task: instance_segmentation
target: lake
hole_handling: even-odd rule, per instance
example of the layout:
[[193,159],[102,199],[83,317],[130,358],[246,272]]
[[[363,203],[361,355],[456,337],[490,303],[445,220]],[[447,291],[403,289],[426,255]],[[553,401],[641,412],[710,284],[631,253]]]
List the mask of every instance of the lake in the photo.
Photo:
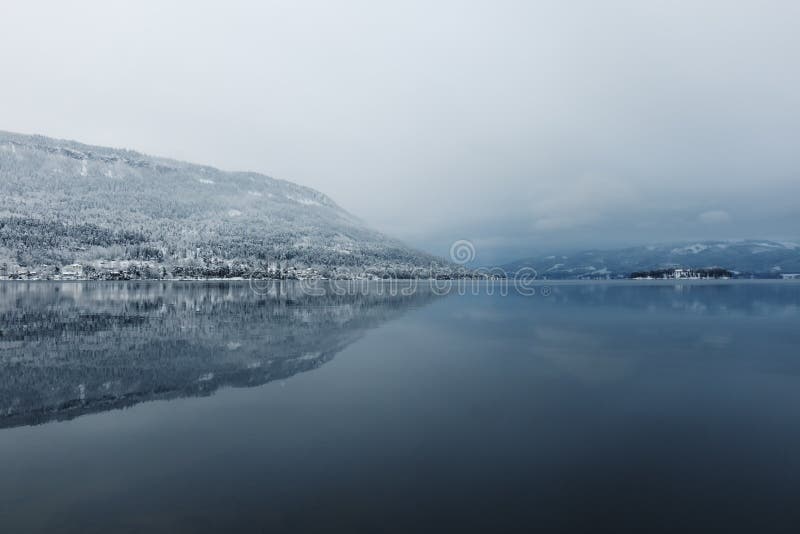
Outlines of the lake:
[[466,290],[428,285],[354,284],[346,288],[284,282],[254,286],[247,282],[0,283],[0,532],[16,532],[466,532],[539,531],[546,532],[796,532],[800,513],[800,283],[785,281],[536,283],[532,295],[486,283]]

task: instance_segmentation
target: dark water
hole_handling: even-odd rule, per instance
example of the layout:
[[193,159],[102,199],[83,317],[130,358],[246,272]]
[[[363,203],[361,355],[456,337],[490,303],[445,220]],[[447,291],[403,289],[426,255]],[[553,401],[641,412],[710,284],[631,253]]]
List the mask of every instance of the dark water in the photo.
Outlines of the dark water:
[[554,285],[549,296],[435,294],[430,290],[393,296],[375,286],[360,294],[309,296],[290,284],[256,294],[245,284],[0,283],[0,532],[507,532],[798,532],[800,515],[800,283],[731,283],[708,284],[628,283]]

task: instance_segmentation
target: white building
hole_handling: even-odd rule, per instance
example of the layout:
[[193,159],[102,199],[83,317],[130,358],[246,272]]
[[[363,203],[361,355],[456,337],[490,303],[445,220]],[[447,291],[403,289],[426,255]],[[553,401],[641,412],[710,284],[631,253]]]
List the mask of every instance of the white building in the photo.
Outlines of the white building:
[[700,279],[701,277],[699,273],[694,273],[688,269],[684,269],[676,268],[673,274],[673,278],[678,279]]
[[72,264],[62,268],[61,273],[62,277],[79,277],[83,276],[83,266],[79,264]]

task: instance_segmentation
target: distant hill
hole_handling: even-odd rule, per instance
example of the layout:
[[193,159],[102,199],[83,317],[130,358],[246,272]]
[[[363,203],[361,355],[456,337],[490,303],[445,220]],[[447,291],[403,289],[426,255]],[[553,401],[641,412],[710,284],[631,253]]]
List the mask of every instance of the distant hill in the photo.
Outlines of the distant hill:
[[319,191],[252,172],[224,172],[215,168],[148,156],[132,151],[84,145],[77,142],[0,132],[0,265],[7,273],[22,268],[49,272],[77,262],[91,269],[121,269],[149,277],[180,275],[231,276],[255,269],[289,272],[295,269],[311,269],[318,274],[356,274],[407,271],[438,265],[445,271],[453,266],[442,260],[412,249],[398,241],[373,230]]
[[501,266],[508,272],[514,272],[524,267],[534,268],[540,277],[552,279],[569,279],[606,277],[615,278],[627,277],[632,272],[674,268],[703,269],[718,267],[733,271],[740,276],[778,277],[782,274],[800,273],[800,244],[764,240],[739,240],[735,241],[706,241],[686,243],[650,245],[609,250],[589,250],[566,254],[536,256],[523,259]]

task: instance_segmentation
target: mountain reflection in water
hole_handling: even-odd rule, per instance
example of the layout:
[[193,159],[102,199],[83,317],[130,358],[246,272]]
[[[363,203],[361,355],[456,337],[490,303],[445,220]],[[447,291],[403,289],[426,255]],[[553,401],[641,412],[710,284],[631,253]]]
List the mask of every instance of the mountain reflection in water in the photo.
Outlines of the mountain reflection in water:
[[422,286],[409,295],[394,291],[354,287],[340,296],[329,290],[320,296],[312,296],[295,282],[275,282],[254,291],[247,282],[181,283],[33,283],[0,284],[0,428],[35,424],[123,407],[150,400],[209,395],[223,386],[244,387],[256,386],[318,368],[370,329],[401,314],[410,307],[422,306],[436,297]]

